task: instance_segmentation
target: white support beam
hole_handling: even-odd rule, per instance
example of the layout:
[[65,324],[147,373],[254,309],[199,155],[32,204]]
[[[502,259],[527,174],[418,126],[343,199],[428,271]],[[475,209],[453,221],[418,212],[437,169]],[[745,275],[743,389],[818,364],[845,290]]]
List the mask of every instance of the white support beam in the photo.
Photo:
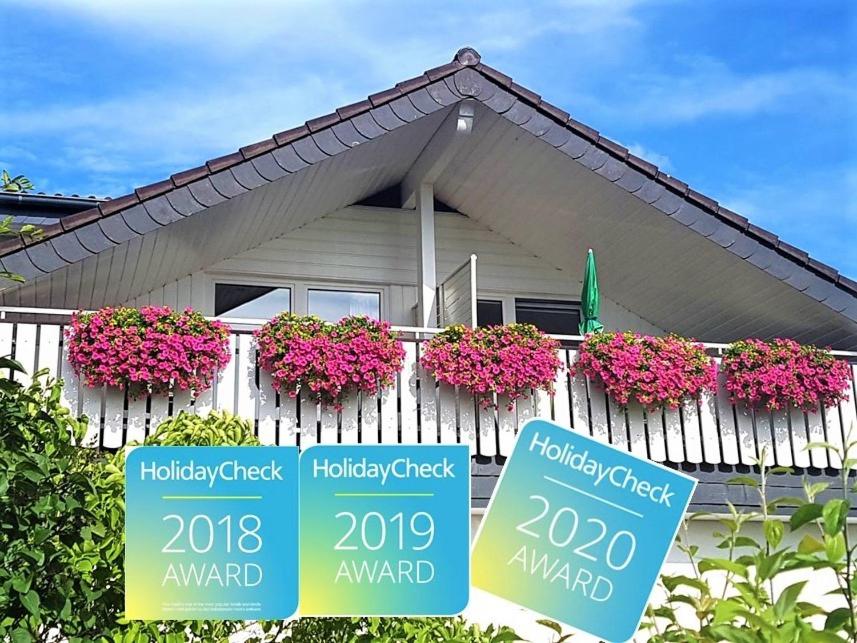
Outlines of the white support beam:
[[421,183],[418,188],[416,196],[416,208],[419,219],[418,226],[419,270],[418,268],[419,288],[418,297],[419,325],[426,327],[437,325],[436,300],[437,285],[436,268],[434,213],[434,196],[433,185],[429,183]]
[[475,113],[475,101],[468,99],[457,104],[449,114],[420,153],[401,183],[403,209],[414,208],[418,191],[421,184],[433,184],[457,153],[472,130]]

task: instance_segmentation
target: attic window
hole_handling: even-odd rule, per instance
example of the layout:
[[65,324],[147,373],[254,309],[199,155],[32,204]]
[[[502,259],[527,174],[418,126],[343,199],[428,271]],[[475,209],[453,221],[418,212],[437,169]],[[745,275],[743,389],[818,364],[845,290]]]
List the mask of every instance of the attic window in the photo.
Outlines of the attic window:
[[278,287],[238,284],[216,283],[215,288],[215,316],[227,315],[236,318],[261,319],[270,319],[282,312],[291,312],[291,289],[287,287]]

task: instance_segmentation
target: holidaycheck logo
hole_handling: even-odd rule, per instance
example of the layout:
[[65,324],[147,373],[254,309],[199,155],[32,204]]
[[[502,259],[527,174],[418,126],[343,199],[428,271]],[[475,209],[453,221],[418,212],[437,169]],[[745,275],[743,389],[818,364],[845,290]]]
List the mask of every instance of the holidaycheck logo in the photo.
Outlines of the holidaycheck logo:
[[229,460],[216,465],[207,465],[197,464],[192,459],[185,462],[181,460],[175,459],[166,464],[158,464],[153,461],[140,461],[140,480],[164,482],[173,481],[200,481],[207,482],[209,488],[213,488],[218,481],[232,482],[253,481],[283,481],[282,467],[273,460],[267,465],[243,465],[236,460]]
[[636,495],[667,507],[672,507],[670,502],[675,493],[670,490],[670,484],[656,485],[635,475],[632,467],[621,465],[606,465],[589,455],[589,451],[576,452],[573,446],[568,443],[557,444],[552,442],[550,437],[541,438],[539,432],[535,432],[529,445],[529,451],[535,452],[549,460],[557,462],[579,472],[592,477],[594,486],[598,487],[605,483],[621,489],[627,490]]

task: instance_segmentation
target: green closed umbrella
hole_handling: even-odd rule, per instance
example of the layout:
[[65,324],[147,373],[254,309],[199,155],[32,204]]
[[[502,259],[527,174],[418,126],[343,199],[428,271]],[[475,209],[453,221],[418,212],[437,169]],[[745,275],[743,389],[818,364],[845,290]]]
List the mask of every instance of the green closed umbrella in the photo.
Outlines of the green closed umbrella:
[[600,332],[604,328],[603,324],[599,321],[600,301],[594,253],[589,249],[586,262],[581,295],[581,320],[579,326],[579,333],[583,335]]

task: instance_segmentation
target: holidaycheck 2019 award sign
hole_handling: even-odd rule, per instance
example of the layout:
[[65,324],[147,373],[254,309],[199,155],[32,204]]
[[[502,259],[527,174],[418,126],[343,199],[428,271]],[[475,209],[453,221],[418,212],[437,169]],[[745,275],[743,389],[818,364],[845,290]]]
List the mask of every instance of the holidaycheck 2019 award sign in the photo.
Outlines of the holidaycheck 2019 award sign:
[[305,615],[364,615],[385,616],[452,615],[464,609],[469,599],[469,533],[470,459],[467,445],[370,446],[318,445],[305,450],[301,456],[300,549],[300,614]]
[[545,420],[529,420],[519,434],[512,456],[506,463],[474,545],[472,560],[473,585],[608,641],[626,641],[633,636],[696,485],[695,479]]
[[137,447],[126,458],[126,616],[130,619],[159,620],[216,619],[286,619],[297,610],[298,450],[294,447]]

